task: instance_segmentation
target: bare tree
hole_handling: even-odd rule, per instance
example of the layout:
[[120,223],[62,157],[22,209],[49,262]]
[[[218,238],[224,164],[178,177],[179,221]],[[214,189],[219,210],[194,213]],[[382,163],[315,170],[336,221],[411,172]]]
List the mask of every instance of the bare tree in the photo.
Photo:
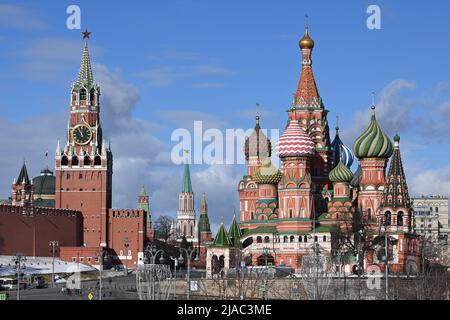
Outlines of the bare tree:
[[166,215],[161,215],[163,216],[158,217],[154,224],[155,238],[164,240],[166,242],[171,237],[173,232],[172,227],[175,221],[175,219],[171,217]]

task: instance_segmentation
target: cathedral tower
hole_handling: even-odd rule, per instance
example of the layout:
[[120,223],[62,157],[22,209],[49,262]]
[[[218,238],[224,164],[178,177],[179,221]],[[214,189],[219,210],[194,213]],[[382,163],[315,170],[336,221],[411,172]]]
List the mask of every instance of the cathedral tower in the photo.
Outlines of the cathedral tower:
[[400,137],[397,133],[394,138],[394,149],[387,177],[386,178],[386,185],[381,204],[382,214],[385,220],[392,228],[398,231],[411,231],[414,224],[414,217],[412,208],[410,203],[410,199],[401,157],[399,145],[400,143]]
[[182,187],[181,193],[179,195],[179,209],[177,213],[177,231],[179,239],[184,235],[188,241],[193,240],[196,236],[195,232],[195,228],[196,216],[194,204],[194,193],[192,187],[189,167],[188,160],[186,159],[183,176]]
[[56,207],[79,210],[83,212],[83,224],[84,246],[91,247],[107,247],[107,217],[108,211],[111,207],[112,197],[111,193],[112,185],[112,152],[103,139],[100,117],[100,87],[94,81],[89,54],[88,41],[91,32],[83,32],[84,46],[82,59],[77,81],[72,85],[70,98],[69,117],[67,128],[67,141],[62,149],[58,143],[55,156],[56,166]]
[[310,172],[312,180],[314,183],[314,200],[317,213],[325,212],[327,209],[324,198],[322,196],[322,190],[326,190],[331,187],[328,175],[332,167],[332,152],[331,148],[327,115],[329,111],[325,109],[321,96],[319,94],[312,67],[312,52],[315,44],[309,34],[308,24],[306,24],[305,33],[299,44],[301,50],[302,64],[300,79],[297,88],[289,114],[289,122],[294,116],[301,126],[310,136],[314,143],[316,151],[310,162],[311,168]]
[[393,149],[391,140],[385,134],[378,125],[375,114],[374,100],[371,109],[372,114],[369,126],[355,142],[354,147],[354,152],[356,156],[360,161],[361,169],[361,179],[359,183],[358,202],[358,206],[361,211],[369,221],[374,221],[379,215],[379,211],[383,194],[385,187],[385,171],[388,159],[392,155]]

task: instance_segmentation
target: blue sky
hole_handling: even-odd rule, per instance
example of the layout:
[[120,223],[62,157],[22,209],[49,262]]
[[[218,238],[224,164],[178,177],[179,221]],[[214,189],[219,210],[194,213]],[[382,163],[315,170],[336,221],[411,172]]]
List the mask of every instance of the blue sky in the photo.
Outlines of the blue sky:
[[[332,135],[336,115],[340,115],[343,141],[350,146],[368,123],[372,89],[377,92],[378,117],[381,125],[391,137],[397,129],[402,138],[401,148],[411,193],[448,193],[450,186],[449,143],[450,85],[450,3],[446,1],[421,2],[397,1],[283,1],[281,5],[270,1],[132,1],[126,2],[94,1],[15,1],[0,4],[0,83],[2,90],[0,125],[11,129],[1,146],[0,197],[7,198],[12,180],[19,170],[22,159],[26,158],[32,174],[36,175],[45,162],[43,155],[47,147],[50,151],[49,165],[58,138],[64,140],[70,83],[76,78],[81,57],[82,44],[80,30],[66,29],[66,6],[77,3],[81,9],[82,28],[92,31],[90,45],[95,77],[103,91],[103,120],[106,133],[111,137],[114,156],[114,206],[119,207],[134,207],[139,186],[144,183],[149,190],[155,215],[168,214],[175,215],[182,168],[170,163],[171,132],[180,127],[191,128],[194,120],[203,120],[206,127],[229,128],[251,128],[254,123],[255,102],[262,106],[262,126],[283,129],[292,93],[296,88],[300,70],[300,52],[297,44],[304,31],[305,14],[309,15],[310,33],[316,44],[313,54],[313,67],[319,91],[329,112]],[[217,225],[222,215],[231,219],[233,207],[238,207],[236,185],[245,168],[237,166],[193,166],[193,183],[199,205],[201,193],[207,192],[213,225]],[[366,28],[367,8],[372,3],[381,7],[381,31]]]

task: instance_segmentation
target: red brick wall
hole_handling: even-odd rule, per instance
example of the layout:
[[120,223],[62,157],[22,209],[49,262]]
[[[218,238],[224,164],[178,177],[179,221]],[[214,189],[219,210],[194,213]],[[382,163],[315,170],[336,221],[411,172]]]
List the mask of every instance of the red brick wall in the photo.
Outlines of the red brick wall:
[[[132,209],[120,210],[122,209],[110,209],[108,217],[108,228],[109,232],[108,241],[108,246],[111,250],[113,255],[117,257],[115,263],[120,264],[127,265],[128,268],[135,268],[138,262],[138,253],[142,253],[144,250],[144,245],[146,234],[146,218],[147,214],[144,210]],[[128,248],[125,248],[124,243],[125,238],[128,238],[129,244]],[[131,256],[127,254],[131,250]]]
[[29,214],[24,207],[1,204],[0,207],[0,255],[13,255],[20,252],[28,256],[52,256],[48,241],[57,240],[60,246],[76,246],[81,244],[82,234],[82,219],[81,212],[73,210],[33,207],[33,214]]

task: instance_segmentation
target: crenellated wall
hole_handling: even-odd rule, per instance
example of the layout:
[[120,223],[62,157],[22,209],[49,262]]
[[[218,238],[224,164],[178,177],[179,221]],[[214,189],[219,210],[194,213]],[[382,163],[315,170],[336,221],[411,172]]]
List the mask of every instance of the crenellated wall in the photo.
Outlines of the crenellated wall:
[[59,242],[59,246],[77,246],[81,245],[82,239],[82,216],[81,212],[75,210],[38,207],[29,207],[15,206],[7,204],[0,204],[0,255],[14,255],[19,252],[27,256],[50,256],[52,255],[49,245],[50,241],[55,240]]

